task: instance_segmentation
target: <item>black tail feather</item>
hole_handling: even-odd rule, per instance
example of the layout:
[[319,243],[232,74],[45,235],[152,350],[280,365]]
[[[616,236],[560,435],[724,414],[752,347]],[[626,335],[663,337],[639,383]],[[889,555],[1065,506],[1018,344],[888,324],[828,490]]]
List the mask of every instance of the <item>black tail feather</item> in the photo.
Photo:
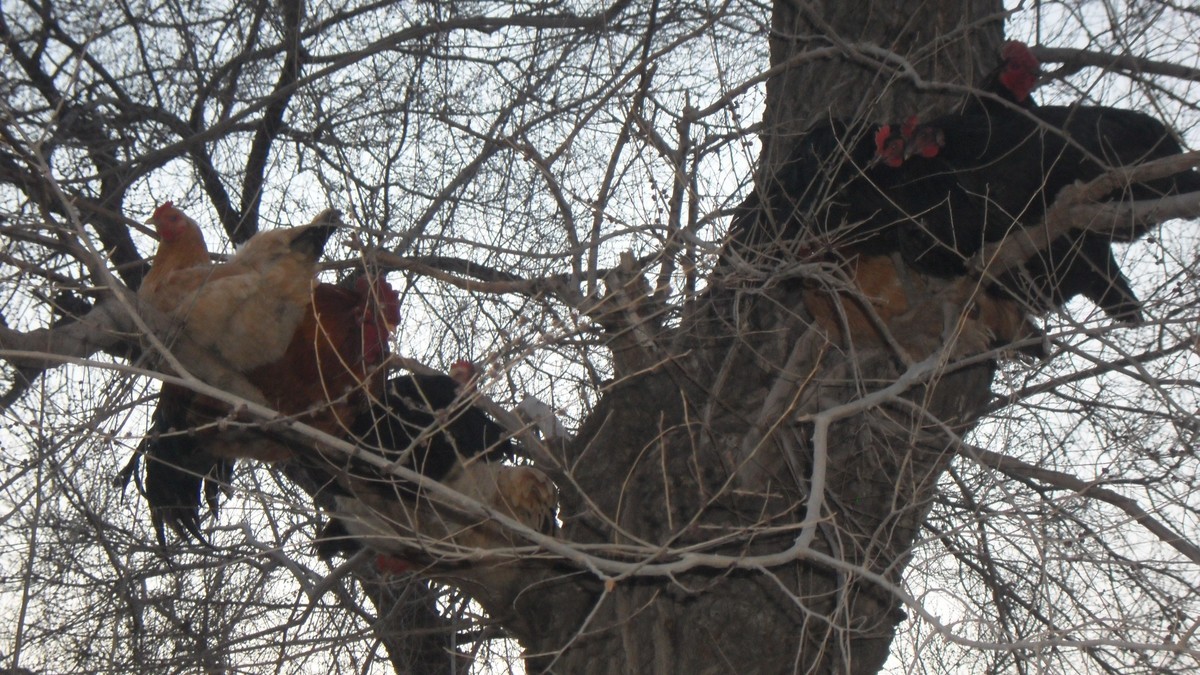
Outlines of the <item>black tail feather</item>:
[[298,251],[315,260],[321,257],[325,246],[328,240],[338,228],[338,224],[320,223],[307,226],[291,240],[290,247],[294,250]]

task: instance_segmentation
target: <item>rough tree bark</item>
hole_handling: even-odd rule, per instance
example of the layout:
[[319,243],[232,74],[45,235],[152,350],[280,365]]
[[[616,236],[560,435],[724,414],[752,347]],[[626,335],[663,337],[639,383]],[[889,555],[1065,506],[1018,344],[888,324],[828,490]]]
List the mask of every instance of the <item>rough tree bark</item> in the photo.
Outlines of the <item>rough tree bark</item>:
[[[628,358],[630,335],[656,335],[655,326],[630,326],[614,347],[639,367],[622,371],[565,456],[580,490],[563,492],[564,539],[627,548],[623,561],[647,563],[644,568],[604,575],[566,570],[526,589],[510,607],[495,607],[530,650],[530,670],[569,673],[878,672],[905,612],[888,585],[899,583],[936,481],[954,454],[954,434],[970,429],[988,398],[993,366],[985,360],[949,368],[937,357],[943,329],[924,312],[943,309],[930,280],[911,280],[929,300],[920,311],[924,333],[916,335],[901,316],[889,326],[910,348],[907,362],[886,346],[862,343],[849,350],[814,326],[803,305],[800,279],[773,278],[769,284],[742,285],[723,268],[705,300],[689,308],[678,331],[660,331],[639,360]],[[952,106],[953,95],[928,96],[917,81],[971,82],[1001,39],[1000,3],[978,1],[966,3],[775,3],[771,65],[797,63],[769,80],[761,165],[770,167],[789,152],[794,135],[817,117],[827,115],[881,121]],[[724,555],[731,562],[691,565],[684,552]],[[879,59],[877,48],[909,56],[906,64]],[[814,50],[825,50],[825,57],[807,60]]]

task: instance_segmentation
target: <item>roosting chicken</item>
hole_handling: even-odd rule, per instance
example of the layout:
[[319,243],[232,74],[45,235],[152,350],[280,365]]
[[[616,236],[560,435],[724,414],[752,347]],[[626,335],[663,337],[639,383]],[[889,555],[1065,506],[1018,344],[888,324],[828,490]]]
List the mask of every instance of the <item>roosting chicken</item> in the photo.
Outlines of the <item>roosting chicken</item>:
[[[396,377],[389,381],[382,396],[351,426],[354,441],[364,448],[408,467],[430,479],[459,485],[456,489],[469,493],[490,494],[495,489],[493,474],[507,475],[517,467],[501,466],[499,461],[515,457],[517,447],[507,432],[471,401],[476,394],[471,384],[476,373],[472,362],[460,360],[451,367],[450,376],[414,374]],[[405,500],[410,508],[420,493],[416,485],[364,465],[348,467],[352,489],[333,487],[330,496],[341,499],[366,494],[369,501]],[[340,519],[334,519],[319,537],[318,550],[324,555],[355,550],[359,544]],[[484,487],[463,488],[472,480],[484,480]],[[476,467],[483,464],[492,465],[488,468]],[[525,501],[517,495],[515,501]]]
[[[308,267],[300,319],[293,328],[286,348],[272,361],[241,372],[273,408],[330,433],[339,433],[366,408],[368,399],[380,393],[384,375],[379,368],[388,355],[388,337],[399,320],[398,296],[385,281],[359,277],[350,289],[323,283],[312,288],[315,260]],[[128,480],[143,453],[147,458],[145,492],[161,540],[163,524],[198,536],[198,507],[202,492],[211,509],[215,510],[219,485],[227,485],[235,458],[246,457],[269,461],[287,458],[289,448],[259,434],[243,433],[236,443],[203,428],[230,414],[228,405],[169,383],[163,387],[150,432],[123,474]],[[169,287],[173,282],[194,283],[196,274],[228,266],[205,265],[209,257],[197,225],[168,203],[159,208],[152,217],[162,240],[141,296],[165,311],[183,312],[166,299],[188,297]],[[240,261],[251,270],[238,273],[244,283],[261,271],[264,283],[279,275],[253,255]],[[307,251],[312,236],[303,231],[291,235],[299,250]],[[284,252],[279,266],[300,274],[295,256]],[[220,296],[197,287],[190,296],[204,296],[214,309]],[[272,290],[262,295],[285,296]],[[231,293],[232,302],[243,296]]]
[[[910,262],[922,271],[950,276],[963,273],[963,260],[977,252],[985,242],[995,242],[1021,227],[1041,225],[1048,209],[1065,186],[1099,177],[1111,167],[1133,165],[1183,152],[1164,124],[1138,111],[1095,106],[1034,106],[1026,88],[1035,78],[1037,62],[1022,43],[1008,43],[995,94],[1026,106],[1022,109],[999,105],[968,105],[963,113],[948,115],[929,121],[920,137],[937,140],[938,149],[921,152],[928,159],[912,159],[910,173],[920,177],[892,194],[909,211],[920,216],[921,226],[901,235]],[[1057,239],[1020,270],[1001,279],[1002,287],[1040,312],[1060,306],[1081,293],[1116,320],[1133,324],[1141,320],[1140,304],[1111,253],[1111,241],[1132,241],[1146,232],[1144,225],[1103,234],[1076,229]],[[1169,177],[1126,186],[1105,199],[1147,199],[1200,190],[1200,173],[1190,170]]]
[[888,191],[894,185],[905,183],[906,136],[916,129],[916,119],[900,124],[871,127],[834,120],[810,127],[794,149],[786,162],[739,206],[733,222],[731,249],[740,252],[751,250],[773,254],[788,253],[790,257],[836,254],[845,259],[857,254],[876,255],[889,253],[897,249],[895,234],[899,223],[906,217],[889,198]]
[[392,378],[384,389],[384,395],[356,420],[350,429],[360,445],[388,455],[411,448],[411,457],[407,462],[417,471],[434,480],[441,480],[462,460],[476,458],[490,461],[513,458],[515,447],[510,435],[473,402],[475,392],[472,383],[476,373],[474,364],[464,359],[452,364],[449,376],[414,374]]
[[[941,151],[936,128],[918,125],[914,117],[902,123],[869,128],[838,121],[818,125],[805,134],[787,162],[763,186],[744,201],[734,219],[730,249],[746,258],[745,251],[761,251],[769,255],[839,263],[860,294],[831,293],[819,287],[805,292],[805,303],[817,322],[833,335],[845,331],[860,338],[879,334],[879,322],[889,324],[892,318],[913,310],[891,254],[911,248],[905,239],[922,211],[938,207],[938,200],[903,202],[897,197],[913,190],[917,195],[949,194],[956,185],[951,175],[935,175],[926,161]],[[1014,304],[1000,297],[976,298],[988,306],[988,323],[981,328],[992,337],[984,343],[1005,344],[1037,334]]]
[[[274,409],[328,433],[340,436],[367,411],[369,402],[380,395],[385,373],[381,367],[389,354],[389,336],[399,320],[398,294],[381,277],[372,284],[366,276],[359,276],[351,289],[322,283],[313,288],[313,300],[281,359],[252,370],[245,375]],[[198,537],[200,493],[215,513],[219,487],[228,484],[236,458],[276,461],[291,458],[290,447],[262,433],[242,432],[236,442],[203,427],[229,414],[228,406],[180,387],[164,385],[151,432],[138,451],[146,457],[145,491],[160,538],[163,524]]]
[[180,322],[186,336],[225,359],[233,370],[243,373],[281,358],[310,303],[311,290],[324,244],[340,224],[338,211],[326,210],[307,226],[261,232],[250,239],[227,264],[180,264],[199,258],[193,235],[177,236],[176,231],[199,231],[189,219],[168,203],[159,208],[151,219],[160,230],[161,241],[156,263],[161,255],[168,269],[156,275],[153,268],[149,274],[151,283],[144,283],[138,294],[143,301]]
[[[337,518],[325,531],[320,544],[325,552],[335,549],[347,552],[363,546],[377,553],[376,564],[383,572],[402,572],[418,565],[446,564],[460,561],[477,566],[481,552],[520,545],[523,540],[487,518],[444,503],[438,496],[424,495],[418,500],[401,497],[380,486],[355,485],[349,491],[333,495]],[[440,483],[472,500],[541,534],[552,535],[556,530],[557,488],[543,472],[530,466],[514,466],[482,461],[462,463]]]

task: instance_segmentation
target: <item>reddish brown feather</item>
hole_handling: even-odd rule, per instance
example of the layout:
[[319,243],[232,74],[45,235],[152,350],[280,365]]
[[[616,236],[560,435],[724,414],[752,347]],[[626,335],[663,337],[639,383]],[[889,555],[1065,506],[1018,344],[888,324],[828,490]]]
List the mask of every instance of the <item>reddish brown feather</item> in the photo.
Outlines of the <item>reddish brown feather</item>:
[[282,358],[247,373],[248,379],[261,390],[271,406],[288,415],[301,415],[302,420],[326,432],[337,433],[347,425],[354,415],[367,405],[370,392],[377,392],[382,385],[383,377],[378,368],[389,354],[388,344],[391,328],[386,321],[378,321],[377,299],[381,296],[385,302],[396,295],[384,280],[375,283],[375,292],[351,290],[328,284],[319,284],[313,288],[313,302],[303,318]]

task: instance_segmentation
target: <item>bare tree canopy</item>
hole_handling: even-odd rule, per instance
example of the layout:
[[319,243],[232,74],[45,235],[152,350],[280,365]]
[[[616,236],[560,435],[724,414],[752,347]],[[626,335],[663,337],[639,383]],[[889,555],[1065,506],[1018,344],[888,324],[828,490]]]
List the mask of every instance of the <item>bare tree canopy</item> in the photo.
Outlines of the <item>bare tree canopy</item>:
[[144,4],[12,1],[0,8],[0,438],[1,672],[740,673],[1195,672],[1200,663],[1200,489],[1196,484],[1200,365],[1200,175],[1197,145],[1200,13],[1176,2],[1002,6],[999,2],[489,2]]

